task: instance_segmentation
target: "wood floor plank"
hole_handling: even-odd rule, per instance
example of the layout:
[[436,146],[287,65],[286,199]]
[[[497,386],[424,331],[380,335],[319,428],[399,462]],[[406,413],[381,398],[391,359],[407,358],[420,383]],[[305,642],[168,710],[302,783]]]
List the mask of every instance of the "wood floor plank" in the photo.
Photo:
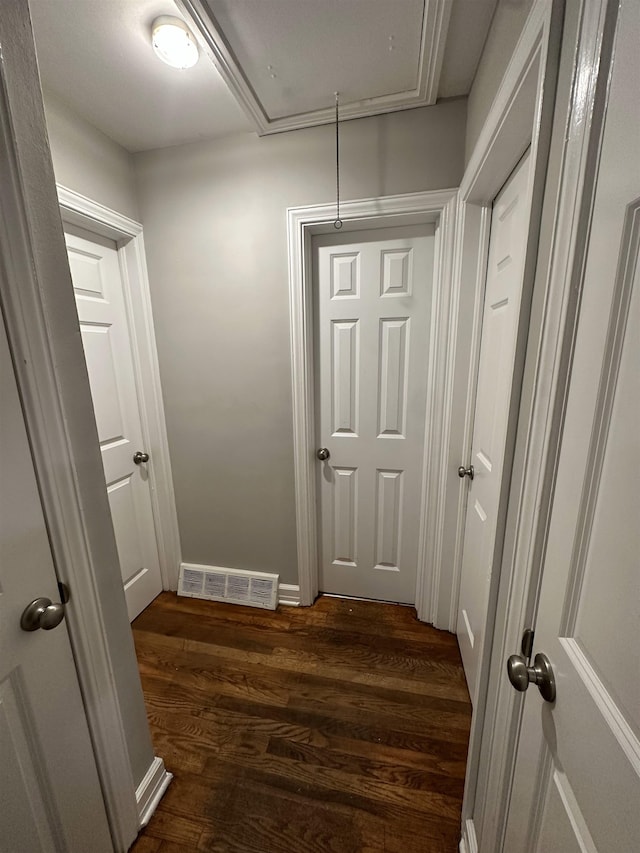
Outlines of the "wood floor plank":
[[182,598],[165,592],[133,622],[133,630],[154,747],[175,777],[149,824],[132,848],[132,853],[358,853],[456,853],[460,831],[460,815],[471,710],[455,637],[417,622],[413,608],[323,597],[311,608],[282,608],[274,612]]
[[384,785],[423,791],[434,791],[459,800],[463,792],[464,780],[443,774],[439,774],[401,764],[332,749],[294,742],[282,737],[272,737],[269,741],[266,751],[269,755],[273,755],[303,764],[310,768],[323,767],[365,779],[383,783]]
[[384,853],[384,837],[367,836],[366,830],[347,814],[328,807],[319,806],[311,812],[306,804],[267,795],[256,799],[253,790],[237,787],[225,814],[217,823],[217,829],[204,832],[198,849],[212,853],[291,853],[358,853],[368,850],[372,853]]
[[182,844],[177,844],[167,840],[161,842],[157,853],[199,853],[199,852],[197,847],[189,848],[184,847]]
[[139,853],[138,846],[146,838],[151,837],[163,841],[170,841],[180,845],[185,849],[196,849],[203,830],[202,823],[195,818],[178,816],[169,812],[162,808],[158,808],[141,836],[131,849],[131,853]]
[[159,839],[148,835],[142,835],[137,841],[132,849],[132,853],[160,853],[160,849],[163,842]]
[[[392,810],[404,809],[455,823],[459,813],[459,797],[442,794],[432,789],[417,791],[408,787],[395,787],[372,778],[356,777],[342,770],[317,764],[311,768],[301,761],[284,759],[272,754],[249,756],[235,754],[233,758],[236,765],[246,770],[246,774],[287,790],[291,784],[308,785],[317,791],[319,800],[335,801],[335,797],[367,802],[362,808],[377,814],[381,809],[386,812],[390,806]],[[216,775],[222,762],[219,757],[212,757],[206,761],[203,777]]]
[[243,665],[251,663],[283,671],[316,674],[344,682],[374,685],[421,695],[440,696],[470,704],[465,681],[458,664],[442,667],[432,666],[429,678],[417,676],[410,670],[401,673],[392,667],[389,672],[381,668],[358,670],[344,661],[344,649],[337,661],[335,654],[329,656],[311,649],[304,650],[274,649],[268,647],[261,652],[249,651],[215,643],[215,638],[208,642],[158,634],[136,629],[136,648],[142,653],[154,649],[161,653],[168,649],[172,654],[178,651],[192,652],[221,660],[241,661]]
[[241,698],[225,696],[217,696],[208,707],[203,707],[201,714],[210,718],[220,717],[222,711],[237,712],[246,716],[255,716],[316,729],[324,734],[341,736],[378,743],[403,749],[423,750],[426,741],[440,740],[466,745],[469,734],[460,727],[448,728],[439,724],[436,719],[432,725],[416,723],[407,723],[390,715],[361,713],[341,708],[317,710],[313,707],[300,707],[294,703],[284,708],[247,701]]

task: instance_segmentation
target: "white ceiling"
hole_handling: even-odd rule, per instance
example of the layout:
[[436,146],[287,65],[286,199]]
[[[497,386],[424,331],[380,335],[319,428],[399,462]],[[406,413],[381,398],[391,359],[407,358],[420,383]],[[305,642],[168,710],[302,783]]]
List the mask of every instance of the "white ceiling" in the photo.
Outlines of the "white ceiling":
[[[340,90],[344,118],[434,103],[437,98],[468,95],[497,0],[175,0],[43,0],[30,0],[43,86],[67,102],[69,106],[128,150],[139,151],[251,130],[266,133],[329,121],[334,90]],[[150,45],[150,22],[163,14],[177,14],[191,25],[203,49],[196,67],[180,72],[158,61]]]
[[43,86],[68,103],[70,107],[131,152],[168,146],[250,130],[252,126],[211,61],[204,55],[192,69],[180,71],[160,62],[151,48],[150,36],[152,20],[163,14],[179,14],[172,0],[29,0]]

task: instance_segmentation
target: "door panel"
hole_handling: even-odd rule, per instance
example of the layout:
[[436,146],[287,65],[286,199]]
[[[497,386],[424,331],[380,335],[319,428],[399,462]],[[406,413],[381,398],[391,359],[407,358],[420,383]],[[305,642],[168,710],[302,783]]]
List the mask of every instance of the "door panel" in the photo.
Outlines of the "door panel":
[[332,321],[331,325],[333,366],[332,387],[333,428],[332,435],[358,435],[358,404],[359,400],[358,387],[359,370],[358,365],[359,335],[358,320],[354,321]]
[[65,236],[93,402],[107,488],[129,616],[132,620],[161,591],[162,587],[147,468],[154,460],[140,466],[133,463],[134,452],[145,449],[135,384],[132,351],[117,251],[114,242],[78,228],[68,226]]
[[620,8],[611,80],[568,399],[543,574],[535,636],[536,650],[548,654],[557,676],[557,698],[554,706],[543,702],[535,690],[527,691],[505,849],[559,853],[572,849],[617,853],[637,851],[640,834],[640,675],[637,641],[640,621],[640,500],[633,465],[640,455],[640,164],[634,155],[640,135],[637,93],[640,89],[640,6],[633,0],[624,0]]
[[376,526],[375,541],[376,545],[375,568],[395,571],[399,571],[400,537],[400,524],[402,516],[403,471],[385,471],[377,470],[376,497]]
[[407,353],[409,318],[381,319],[380,324],[380,365],[378,373],[380,386],[378,396],[379,405],[378,420],[378,437],[392,437],[405,438],[404,431],[407,403],[406,395],[408,362]]
[[321,543],[320,589],[325,592],[414,603],[421,499],[430,323],[435,237],[433,225],[318,237],[314,239],[316,342],[316,396],[318,445],[330,449],[330,460],[318,464]]
[[471,700],[475,701],[480,657],[484,641],[490,580],[494,558],[506,443],[523,285],[525,249],[529,225],[530,205],[529,157],[527,153],[494,201],[489,249],[471,459],[475,477],[468,484],[468,497],[458,615],[457,632]]
[[43,596],[59,602],[57,583],[2,318],[0,317],[0,588],[0,849],[4,853],[65,853],[69,851],[92,851],[110,853],[112,846],[90,738],[65,622],[50,631],[24,632],[20,627],[21,612],[30,601]]

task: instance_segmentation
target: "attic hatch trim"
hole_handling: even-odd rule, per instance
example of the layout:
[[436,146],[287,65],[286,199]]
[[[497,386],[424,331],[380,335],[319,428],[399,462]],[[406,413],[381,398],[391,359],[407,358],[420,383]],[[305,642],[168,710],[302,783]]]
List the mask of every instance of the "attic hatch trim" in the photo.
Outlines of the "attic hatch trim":
[[[240,106],[253,124],[259,136],[329,124],[335,122],[335,110],[333,104],[324,109],[277,118],[270,118],[265,108],[253,89],[225,38],[221,28],[211,11],[202,0],[176,0],[177,5],[200,36],[202,48],[212,61]],[[424,0],[424,7],[416,88],[365,99],[341,105],[341,121],[432,105],[436,103],[453,0]]]

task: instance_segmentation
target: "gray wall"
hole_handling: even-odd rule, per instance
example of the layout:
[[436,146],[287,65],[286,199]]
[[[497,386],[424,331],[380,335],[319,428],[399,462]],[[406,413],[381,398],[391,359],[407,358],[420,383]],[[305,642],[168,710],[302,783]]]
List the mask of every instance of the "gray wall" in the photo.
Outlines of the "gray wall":
[[63,102],[51,93],[44,92],[45,112],[52,158],[57,182],[85,196],[135,220],[139,220],[139,209],[135,193],[132,155],[92,125],[75,113]]
[[[154,317],[184,561],[278,572],[285,583],[297,583],[286,226],[286,207],[333,201],[335,190],[333,127],[329,126],[259,138],[251,134],[134,155],[151,286]],[[358,198],[458,186],[463,172],[466,101],[459,100],[432,107],[347,122],[342,127],[342,197]]]
[[518,40],[529,12],[533,4],[533,0],[499,0],[491,25],[468,99],[465,153],[465,164],[469,161],[471,155]]

